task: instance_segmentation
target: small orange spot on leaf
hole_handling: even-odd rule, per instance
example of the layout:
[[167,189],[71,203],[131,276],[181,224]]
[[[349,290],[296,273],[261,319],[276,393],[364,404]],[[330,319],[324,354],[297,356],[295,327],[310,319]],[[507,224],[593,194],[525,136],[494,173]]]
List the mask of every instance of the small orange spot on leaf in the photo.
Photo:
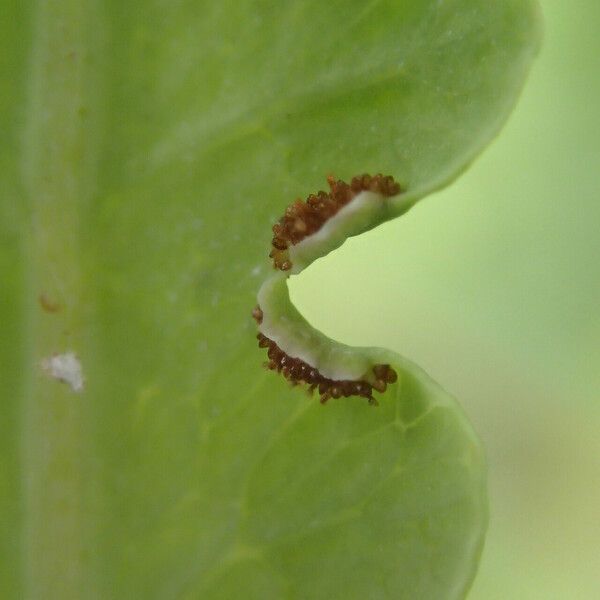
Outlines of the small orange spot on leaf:
[[41,307],[45,312],[52,313],[56,313],[60,311],[62,307],[58,302],[50,298],[47,294],[42,292],[38,297],[39,303]]

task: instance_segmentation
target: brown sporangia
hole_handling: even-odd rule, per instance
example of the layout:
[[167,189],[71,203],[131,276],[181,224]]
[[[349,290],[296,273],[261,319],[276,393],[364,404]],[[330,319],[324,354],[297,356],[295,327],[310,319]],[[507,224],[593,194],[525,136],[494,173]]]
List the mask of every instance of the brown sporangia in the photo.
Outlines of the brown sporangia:
[[252,313],[252,317],[254,318],[258,325],[262,324],[263,318],[263,312],[258,305],[253,309]]
[[[359,380],[336,380],[325,377],[314,367],[298,358],[291,357],[284,352],[277,344],[262,333],[257,333],[259,347],[267,349],[268,361],[263,365],[270,370],[274,370],[281,374],[294,385],[305,383],[309,385],[308,391],[311,395],[316,389],[320,395],[320,401],[323,405],[331,398],[337,399],[341,397],[358,396],[366,398],[371,405],[378,405],[377,401],[373,396],[373,390],[383,393],[387,390],[387,385],[397,381],[397,374],[389,364],[379,364],[372,367],[373,381]],[[251,314],[258,324],[262,323],[263,312],[257,305]]]
[[[272,249],[269,256],[273,259],[274,268],[287,271],[293,268],[288,249],[318,231],[331,218],[363,191],[371,191],[386,197],[397,195],[402,191],[398,183],[390,176],[364,174],[353,178],[349,184],[330,176],[327,179],[330,191],[310,195],[304,203],[299,198],[286,208],[285,213],[273,227]],[[377,400],[373,396],[373,391],[386,392],[387,385],[397,381],[397,372],[388,364],[377,364],[372,367],[372,373],[359,380],[336,380],[325,377],[314,367],[298,358],[290,356],[273,341],[262,333],[258,333],[257,337],[259,347],[267,349],[268,360],[264,366],[281,374],[294,385],[307,384],[309,393],[318,390],[322,405],[332,398],[357,396],[366,398],[371,405],[378,405]],[[259,326],[263,321],[263,310],[257,305],[251,314]]]
[[287,207],[285,213],[272,228],[274,236],[272,240],[272,249],[269,255],[273,260],[274,268],[286,271],[292,268],[292,264],[289,254],[289,247],[296,244],[317,231],[334,215],[360,193],[364,191],[371,191],[389,197],[399,194],[402,190],[392,177],[379,174],[373,175],[364,174],[353,178],[349,184],[330,176],[327,179],[330,188],[330,192],[320,191],[316,194],[311,194],[305,202],[298,198]]

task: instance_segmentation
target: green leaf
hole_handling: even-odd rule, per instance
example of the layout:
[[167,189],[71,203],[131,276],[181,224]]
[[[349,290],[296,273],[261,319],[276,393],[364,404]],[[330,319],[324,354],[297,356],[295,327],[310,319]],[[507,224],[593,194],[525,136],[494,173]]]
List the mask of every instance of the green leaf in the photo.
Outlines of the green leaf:
[[[475,572],[487,518],[481,449],[458,406],[413,365],[395,356],[400,378],[375,410],[356,397],[322,406],[263,369],[250,315],[260,283],[268,274],[269,227],[293,198],[320,189],[328,172],[344,178],[363,172],[389,172],[406,185],[413,201],[453,179],[493,137],[512,108],[538,44],[535,4],[514,0],[337,2],[141,2],[42,0],[6,3],[0,26],[0,271],[0,399],[0,596],[54,598],[454,598],[463,596]],[[81,394],[53,378],[39,366],[70,351],[78,356],[86,383]],[[361,277],[339,292],[343,302]]]

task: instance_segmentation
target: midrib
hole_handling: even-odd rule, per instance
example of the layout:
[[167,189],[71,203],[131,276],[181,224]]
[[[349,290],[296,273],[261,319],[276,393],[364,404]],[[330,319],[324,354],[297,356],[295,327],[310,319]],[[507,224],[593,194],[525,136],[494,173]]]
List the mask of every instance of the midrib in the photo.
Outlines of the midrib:
[[95,597],[87,543],[92,519],[86,518],[85,493],[85,474],[87,440],[86,415],[90,400],[86,391],[76,394],[66,385],[41,374],[41,359],[72,350],[80,357],[85,375],[89,352],[85,276],[82,258],[81,217],[95,186],[96,145],[99,101],[97,85],[91,85],[92,65],[98,63],[96,40],[100,40],[100,20],[95,0],[38,0],[33,17],[33,34],[21,161],[23,180],[28,199],[29,225],[25,242],[29,273],[26,302],[29,318],[26,376],[28,382],[22,420],[23,539],[23,589],[25,598],[63,599]]

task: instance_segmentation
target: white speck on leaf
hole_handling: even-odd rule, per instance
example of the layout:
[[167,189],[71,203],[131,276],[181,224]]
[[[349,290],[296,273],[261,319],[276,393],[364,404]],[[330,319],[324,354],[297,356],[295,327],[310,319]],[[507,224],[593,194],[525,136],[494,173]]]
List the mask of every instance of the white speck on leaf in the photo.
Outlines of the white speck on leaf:
[[56,354],[49,358],[42,359],[41,368],[51,377],[69,385],[73,391],[78,393],[84,390],[84,380],[81,363],[74,352],[67,352],[62,354]]

